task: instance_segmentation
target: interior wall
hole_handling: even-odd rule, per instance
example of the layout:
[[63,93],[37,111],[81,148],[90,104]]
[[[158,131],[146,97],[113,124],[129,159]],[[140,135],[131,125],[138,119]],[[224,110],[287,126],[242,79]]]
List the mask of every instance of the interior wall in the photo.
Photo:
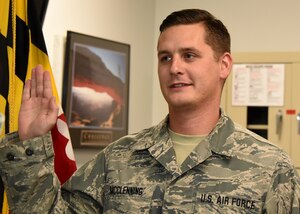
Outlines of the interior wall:
[[[146,0],[64,0],[50,0],[44,22],[43,29],[46,43],[58,91],[61,94],[63,86],[63,71],[65,42],[67,30],[73,31],[123,43],[130,44],[130,83],[129,106],[129,133],[135,132],[139,130],[150,126],[152,119],[152,107],[153,61],[153,56],[152,52],[154,43],[154,35],[153,31],[154,23],[154,2]],[[79,166],[92,156],[97,150],[93,149],[87,150],[75,150],[75,155],[77,163]]]
[[[231,0],[224,1],[216,0],[155,0],[155,29],[158,29],[161,22],[169,13],[176,10],[188,8],[201,8],[209,11],[222,21],[227,27],[231,35],[232,41],[232,52],[279,52],[300,51],[300,28],[298,27],[300,18],[299,7],[300,9],[300,1],[296,0],[278,1],[280,0],[253,0],[249,1]],[[161,94],[158,81],[157,72],[154,72],[153,93],[153,119],[152,123],[155,124],[161,120],[168,112],[167,106]],[[153,49],[155,58],[154,64],[156,68],[157,63],[155,49]],[[156,31],[155,40],[158,38],[158,31]]]

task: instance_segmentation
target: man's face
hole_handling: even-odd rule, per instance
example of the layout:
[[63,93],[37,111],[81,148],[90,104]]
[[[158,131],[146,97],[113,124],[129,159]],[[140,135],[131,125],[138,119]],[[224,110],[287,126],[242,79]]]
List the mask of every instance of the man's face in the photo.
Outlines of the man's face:
[[170,27],[161,33],[158,42],[158,72],[161,89],[164,96],[169,105],[170,108],[175,108],[198,107],[204,105],[208,107],[211,102],[219,102],[222,88],[221,82],[226,78],[229,73],[229,71],[224,69],[230,65],[225,63],[231,63],[231,57],[228,53],[216,59],[213,51],[211,47],[205,43],[205,27],[201,24],[191,24],[189,25],[179,25]]

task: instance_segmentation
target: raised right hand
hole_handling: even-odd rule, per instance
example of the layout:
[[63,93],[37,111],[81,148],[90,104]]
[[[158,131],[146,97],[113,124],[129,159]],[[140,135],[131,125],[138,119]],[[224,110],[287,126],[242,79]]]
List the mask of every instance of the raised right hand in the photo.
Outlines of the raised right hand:
[[31,80],[26,80],[24,88],[22,98],[22,102],[19,114],[19,121],[18,125],[19,135],[20,140],[24,140],[43,135],[50,131],[55,124],[57,119],[58,113],[58,107],[55,101],[55,98],[52,93],[52,88],[50,74],[48,71],[44,71],[43,66],[39,65],[32,69]]

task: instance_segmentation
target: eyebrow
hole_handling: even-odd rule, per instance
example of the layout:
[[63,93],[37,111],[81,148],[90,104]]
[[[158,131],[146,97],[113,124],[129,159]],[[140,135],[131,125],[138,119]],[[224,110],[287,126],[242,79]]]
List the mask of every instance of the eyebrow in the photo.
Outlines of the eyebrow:
[[[187,47],[185,48],[181,48],[179,49],[179,53],[189,52],[190,51],[195,52],[199,54],[201,54],[201,53],[198,49],[191,47]],[[166,54],[170,54],[171,52],[166,50],[162,50],[157,52],[159,53],[157,54],[158,56]]]
[[184,52],[195,52],[200,54],[200,51],[198,49],[191,47],[186,47],[188,48],[184,48],[180,49],[179,53],[180,51],[181,53]]
[[162,51],[158,51],[157,55],[160,56],[160,55],[169,54],[171,52],[164,50],[160,50]]

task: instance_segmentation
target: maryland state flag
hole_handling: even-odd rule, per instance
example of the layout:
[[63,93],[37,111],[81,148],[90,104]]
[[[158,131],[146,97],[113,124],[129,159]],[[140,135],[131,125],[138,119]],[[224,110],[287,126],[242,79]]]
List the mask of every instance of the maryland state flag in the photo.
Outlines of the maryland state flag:
[[[58,98],[57,90],[56,90],[44,40],[39,17],[37,15],[37,11],[35,7],[34,0],[0,0],[0,111],[5,117],[5,123],[0,134],[1,139],[6,133],[13,132],[18,130],[18,115],[20,107],[23,87],[25,80],[30,78],[31,69],[38,64],[42,64],[44,68],[50,72],[52,77],[54,95]],[[73,173],[76,169],[76,165],[74,157],[68,129],[64,115],[60,107],[59,117],[56,125],[51,132],[53,140],[55,156],[54,164],[56,173],[63,184]],[[1,188],[0,199],[3,205],[0,213],[9,213],[5,192],[2,181],[0,183]]]

